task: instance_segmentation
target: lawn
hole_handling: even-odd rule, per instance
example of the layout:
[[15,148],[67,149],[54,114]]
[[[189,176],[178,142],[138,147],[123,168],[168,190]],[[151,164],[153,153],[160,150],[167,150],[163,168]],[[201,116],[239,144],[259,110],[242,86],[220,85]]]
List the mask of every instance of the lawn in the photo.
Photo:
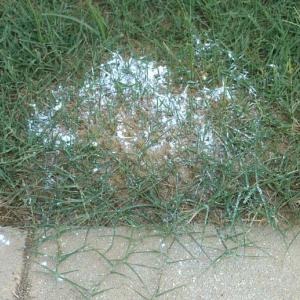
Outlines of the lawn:
[[300,2],[290,0],[280,1],[156,0],[54,1],[38,0],[11,0],[0,3],[0,224],[51,226],[55,224],[87,225],[150,224],[182,225],[194,222],[236,223],[243,221],[268,223],[274,226],[298,222],[300,212]]

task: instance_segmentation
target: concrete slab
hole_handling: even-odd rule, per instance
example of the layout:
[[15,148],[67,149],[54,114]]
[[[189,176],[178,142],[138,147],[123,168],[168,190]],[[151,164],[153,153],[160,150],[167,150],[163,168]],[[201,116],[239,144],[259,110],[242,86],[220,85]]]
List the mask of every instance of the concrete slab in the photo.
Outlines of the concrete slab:
[[250,230],[241,229],[221,230],[211,227],[193,226],[187,231],[173,235],[167,235],[154,230],[131,229],[126,227],[63,231],[43,233],[31,274],[32,289],[30,299],[85,299],[146,299],[300,299],[300,236],[296,235],[300,229],[294,229],[284,237],[268,227],[254,227]]
[[20,230],[6,227],[0,227],[0,300],[8,300],[15,299],[15,295],[17,284],[20,282],[21,278],[23,263],[23,252],[25,245],[26,233]]
[[[300,299],[300,236],[289,246],[290,243],[297,232],[289,233],[285,240],[279,233],[269,228],[258,228],[246,234],[246,247],[235,248],[240,244],[242,247],[243,239],[240,235],[236,241],[236,246],[230,241],[228,249],[224,246],[220,259],[216,256],[210,256],[214,261],[209,265],[205,264],[202,258],[194,260],[181,261],[170,264],[165,268],[162,283],[162,288],[166,290],[186,282],[186,286],[167,296],[165,299],[281,299]],[[173,253],[169,256],[180,255],[181,251],[178,247],[173,247]],[[190,249],[195,248],[194,244],[187,241],[183,244]],[[226,245],[226,236],[223,241]]]

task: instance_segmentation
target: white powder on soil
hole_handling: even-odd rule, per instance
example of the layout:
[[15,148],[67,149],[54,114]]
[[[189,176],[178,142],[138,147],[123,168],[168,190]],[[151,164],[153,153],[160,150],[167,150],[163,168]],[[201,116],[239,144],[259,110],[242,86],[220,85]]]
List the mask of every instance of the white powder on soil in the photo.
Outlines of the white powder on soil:
[[[125,59],[118,53],[112,53],[111,59],[101,65],[96,69],[92,69],[91,73],[87,75],[81,88],[75,93],[80,103],[79,114],[79,120],[89,124],[94,124],[91,120],[112,108],[115,114],[116,125],[114,135],[125,152],[134,150],[136,145],[141,142],[149,144],[148,151],[156,151],[167,146],[173,151],[180,143],[180,137],[174,133],[182,127],[191,115],[195,123],[195,133],[207,151],[214,146],[214,137],[212,129],[203,112],[205,101],[218,101],[223,98],[234,99],[235,87],[231,86],[226,86],[224,82],[219,86],[213,88],[203,87],[192,96],[189,90],[189,83],[184,86],[177,87],[176,92],[172,92],[175,87],[170,78],[170,72],[166,66],[160,65],[143,57]],[[67,91],[74,90],[72,86],[65,88],[61,85],[51,93],[55,100],[55,105],[46,110],[40,112],[33,103],[34,116],[28,123],[30,131],[36,135],[42,136],[44,143],[48,144],[54,141],[57,147],[68,146],[80,140],[78,132],[73,132],[61,124],[53,122],[55,115],[64,109],[70,99]],[[195,55],[200,59],[205,51],[209,51],[214,47],[219,47],[216,43],[209,41],[202,43],[199,37],[194,37]],[[227,50],[227,55],[231,62],[230,70],[238,74],[235,80],[247,79],[247,71],[238,72],[233,53]],[[195,112],[190,109],[188,102],[192,99],[198,108]],[[93,140],[92,145],[97,146],[98,142]],[[95,168],[92,172],[98,172]],[[250,91],[255,94],[254,89]]]

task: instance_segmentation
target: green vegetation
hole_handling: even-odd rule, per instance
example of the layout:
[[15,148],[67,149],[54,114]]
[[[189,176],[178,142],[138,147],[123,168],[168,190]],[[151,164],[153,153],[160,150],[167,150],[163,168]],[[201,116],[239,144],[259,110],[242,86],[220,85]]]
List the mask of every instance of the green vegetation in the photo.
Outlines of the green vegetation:
[[[0,222],[4,224],[51,225],[55,224],[90,225],[162,223],[183,224],[195,221],[211,220],[221,222],[254,221],[265,220],[274,226],[299,219],[300,181],[300,1],[264,1],[172,0],[164,1],[130,0],[80,1],[13,0],[0,3]],[[126,114],[134,107],[140,107],[137,96],[128,107],[121,81],[118,104],[106,108],[105,114],[100,110],[96,116],[96,125],[89,127],[79,118],[81,103],[77,93],[87,79],[85,75],[111,59],[112,53],[119,53],[124,57],[144,57],[168,68],[171,88],[181,93],[181,88],[189,83],[187,118],[172,136],[177,135],[180,140],[189,137],[185,147],[162,163],[159,158],[147,157],[147,149],[152,145],[143,143],[138,150],[128,153],[115,144],[111,137],[115,134],[117,125],[116,114],[123,109]],[[35,108],[40,112],[44,112],[57,103],[50,91],[57,91],[59,85],[70,88],[64,108],[51,119],[53,129],[58,123],[77,132],[85,131],[81,140],[70,145],[58,145],[53,141],[45,144],[44,136],[33,134],[29,129],[29,121],[35,116]],[[192,117],[200,110],[205,112],[205,118],[211,125],[216,147],[208,152],[198,143],[193,143],[195,124]],[[232,99],[224,94],[218,101],[206,99],[201,105],[195,104],[195,95],[203,87],[217,88],[222,83],[228,87],[234,86],[235,95]],[[215,45],[198,55],[195,36],[203,42]],[[163,129],[159,119],[152,135],[158,135]],[[247,78],[236,80],[237,76],[247,70]],[[105,171],[92,172],[95,166]],[[143,114],[142,120],[148,121],[147,115]],[[234,68],[230,56],[234,57]],[[92,142],[97,138],[96,147]]]

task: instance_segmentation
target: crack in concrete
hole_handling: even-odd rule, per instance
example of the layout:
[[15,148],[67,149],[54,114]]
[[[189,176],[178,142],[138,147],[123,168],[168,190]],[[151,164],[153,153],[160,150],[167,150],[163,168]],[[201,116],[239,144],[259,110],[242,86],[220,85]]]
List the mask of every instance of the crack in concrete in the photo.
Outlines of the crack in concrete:
[[21,300],[25,300],[29,299],[29,294],[31,286],[29,275],[31,265],[32,257],[32,251],[34,236],[34,230],[30,230],[27,234],[25,241],[25,247],[23,253],[23,263],[20,280],[16,287],[16,289],[14,295],[15,299]]

